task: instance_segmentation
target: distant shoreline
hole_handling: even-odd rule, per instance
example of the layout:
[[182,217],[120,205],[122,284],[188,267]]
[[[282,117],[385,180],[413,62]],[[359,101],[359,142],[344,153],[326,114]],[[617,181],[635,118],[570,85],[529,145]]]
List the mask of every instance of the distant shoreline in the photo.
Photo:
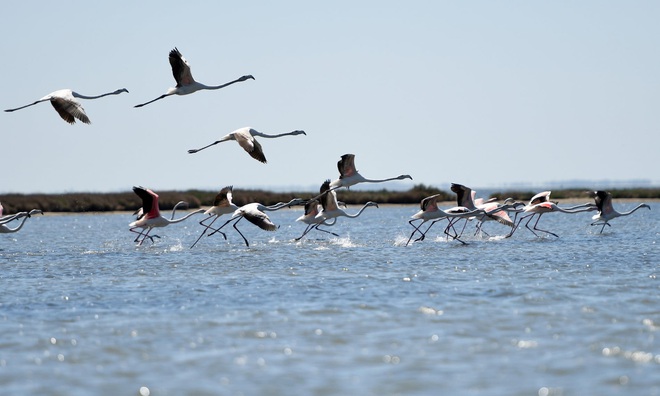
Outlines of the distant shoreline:
[[[53,194],[8,194],[0,195],[0,202],[4,208],[4,214],[8,214],[36,209],[52,213],[76,213],[133,212],[141,206],[141,200],[131,191],[116,193],[75,193]],[[349,205],[362,204],[368,201],[373,201],[383,205],[419,205],[422,199],[431,195],[440,194],[439,201],[442,206],[456,205],[456,196],[453,192],[419,184],[406,191],[380,190],[337,190],[338,198]],[[314,191],[284,192],[275,192],[263,190],[241,189],[236,188],[233,192],[233,202],[239,206],[252,202],[259,202],[269,206],[278,202],[286,202],[295,197],[306,199],[318,194]],[[218,191],[186,190],[188,191],[158,191],[160,209],[165,210],[171,209],[181,200],[189,203],[189,209],[194,209],[211,206]],[[610,190],[615,201],[645,201],[652,202],[660,200],[660,188],[627,188]],[[552,190],[551,199],[560,202],[593,202],[586,189],[580,188]],[[481,198],[496,198],[503,200],[510,197],[522,202],[526,202],[539,191],[523,190],[506,190],[494,193]]]

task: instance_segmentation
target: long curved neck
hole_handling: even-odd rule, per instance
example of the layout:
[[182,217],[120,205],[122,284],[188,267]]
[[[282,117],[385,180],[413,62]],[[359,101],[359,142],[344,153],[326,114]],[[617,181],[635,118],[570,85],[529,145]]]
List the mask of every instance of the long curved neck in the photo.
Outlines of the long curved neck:
[[629,215],[633,213],[637,210],[641,208],[648,207],[649,207],[648,205],[644,204],[639,204],[638,206],[631,210],[627,212],[622,212],[621,211],[620,216],[624,216]]
[[294,205],[296,203],[300,201],[297,199],[292,199],[292,200],[286,203],[280,202],[276,204],[262,208],[264,210],[273,211],[278,210],[282,208]]
[[359,216],[367,207],[371,206],[373,205],[368,204],[364,204],[357,213],[351,215],[351,214],[346,213],[345,216],[351,218],[355,218]]
[[277,134],[265,134],[257,131],[253,131],[251,134],[254,136],[257,136],[265,138],[277,138],[290,135],[295,135],[298,133],[294,131],[285,133]]
[[593,206],[594,205],[589,204],[589,206],[581,205],[569,208],[565,208],[565,209],[555,205],[555,208],[559,211],[565,213],[577,213],[596,210]]
[[205,211],[204,209],[199,209],[195,211],[190,213],[189,213],[181,218],[168,220],[169,223],[176,223],[181,222],[192,216],[196,214],[201,213]]
[[246,78],[242,77],[237,79],[221,85],[215,86],[210,86],[199,83],[200,89],[207,90],[215,90],[223,88],[238,82],[245,81],[245,79]]
[[25,215],[22,219],[21,223],[15,228],[10,228],[3,224],[4,225],[0,225],[1,230],[0,233],[11,233],[19,231],[23,226],[28,217],[26,216]]
[[116,95],[121,93],[125,91],[119,90],[118,91],[110,92],[111,93],[106,93],[96,96],[87,96],[75,93],[73,93],[73,96],[84,99],[95,99],[111,95]]

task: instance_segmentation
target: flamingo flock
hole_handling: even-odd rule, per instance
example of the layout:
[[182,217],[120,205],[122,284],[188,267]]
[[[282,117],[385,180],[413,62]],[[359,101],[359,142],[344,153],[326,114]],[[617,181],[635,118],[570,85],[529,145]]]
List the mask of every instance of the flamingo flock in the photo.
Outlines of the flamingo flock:
[[[233,186],[221,188],[209,209],[198,209],[176,219],[174,217],[177,209],[188,204],[182,201],[175,205],[170,218],[161,215],[158,200],[160,196],[148,188],[136,186],[132,189],[142,202],[135,214],[137,218],[129,224],[129,231],[136,234],[134,242],[141,246],[147,239],[153,243],[159,236],[151,233],[154,229],[185,221],[195,215],[203,213],[206,217],[198,223],[204,228],[191,247],[195,247],[203,237],[219,234],[227,240],[227,234],[221,230],[230,224],[242,238],[246,246],[251,246],[244,234],[236,226],[244,218],[264,231],[275,231],[279,227],[271,221],[266,212],[303,205],[305,213],[295,220],[307,225],[296,241],[300,240],[314,230],[335,236],[339,235],[322,227],[331,227],[342,217],[354,219],[358,217],[369,207],[379,208],[377,202],[367,201],[358,211],[351,214],[340,208],[342,202],[337,199],[337,192],[360,183],[382,183],[390,181],[412,179],[409,174],[379,179],[366,178],[359,173],[355,165],[355,155],[349,153],[341,156],[337,164],[339,176],[333,180],[328,179],[323,182],[317,195],[308,199],[294,198],[289,201],[268,206],[255,202],[239,207],[232,202]],[[408,223],[414,228],[405,245],[409,245],[417,233],[416,242],[421,242],[434,224],[440,221],[447,221],[443,234],[448,238],[467,244],[461,237],[468,223],[474,220],[476,224],[475,235],[485,232],[481,229],[484,222],[493,221],[510,228],[505,237],[511,237],[526,219],[525,227],[536,236],[547,235],[558,237],[556,233],[539,228],[538,224],[543,214],[555,212],[572,214],[590,211],[597,211],[590,226],[601,226],[599,234],[615,218],[630,215],[641,208],[651,209],[648,204],[641,204],[628,212],[618,212],[613,208],[611,193],[604,191],[591,191],[594,202],[570,207],[561,207],[555,202],[550,201],[550,190],[534,195],[527,204],[508,198],[502,204],[493,199],[486,200],[476,197],[476,192],[464,185],[453,183],[450,190],[456,193],[457,206],[445,209],[438,208],[439,194],[424,198],[420,204],[420,210],[412,215]],[[139,108],[173,95],[187,95],[203,90],[218,90],[237,83],[256,79],[248,74],[220,85],[205,85],[195,80],[192,75],[190,65],[176,47],[169,52],[168,59],[176,85],[154,99],[133,106]],[[114,91],[94,96],[83,95],[69,89],[57,90],[29,104],[4,110],[11,113],[48,100],[63,120],[70,124],[75,124],[76,120],[86,124],[92,123],[78,99],[90,100],[130,92],[125,87]],[[233,140],[254,159],[266,165],[267,161],[261,144],[256,138],[277,138],[288,136],[306,135],[306,131],[300,130],[276,134],[265,134],[247,126],[236,130],[201,148],[187,150],[191,155],[223,142]],[[39,208],[2,217],[3,208],[0,204],[0,233],[18,232],[32,215],[44,213]],[[221,226],[214,228],[215,222],[224,215],[232,215]],[[15,228],[8,225],[15,221],[20,222]],[[427,222],[431,222],[425,230],[420,227]],[[460,222],[464,223],[458,232]]]

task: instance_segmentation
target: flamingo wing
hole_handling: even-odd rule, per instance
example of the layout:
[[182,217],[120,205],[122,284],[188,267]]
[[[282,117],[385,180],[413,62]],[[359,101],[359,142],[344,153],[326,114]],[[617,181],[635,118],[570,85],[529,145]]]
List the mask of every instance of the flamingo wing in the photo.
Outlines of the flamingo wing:
[[345,178],[352,176],[357,172],[355,168],[354,162],[355,154],[343,154],[337,164],[340,175],[340,179]]
[[277,227],[269,218],[266,214],[260,211],[254,210],[249,211],[243,211],[242,213],[243,217],[253,224],[264,230],[269,231],[276,231]]
[[232,196],[233,186],[227,186],[220,190],[220,191],[216,196],[213,202],[213,206],[227,206],[231,205],[232,201]]
[[73,99],[69,99],[58,97],[51,97],[50,102],[54,108],[58,113],[62,119],[71,124],[75,124],[75,118],[86,124],[90,124],[90,121],[85,112],[81,104]]
[[258,141],[247,131],[242,131],[233,133],[233,135],[238,144],[253,158],[263,163],[268,163],[263,152],[262,147]]
[[439,197],[439,193],[425,198],[421,201],[421,203],[420,207],[422,211],[436,211],[438,210],[437,203],[437,198]]
[[151,218],[160,216],[158,204],[158,195],[152,191],[141,186],[134,186],[132,191],[141,198],[142,202],[142,213],[147,215],[147,218]]
[[169,52],[169,61],[171,66],[174,79],[177,83],[176,87],[179,88],[179,87],[192,84],[194,80],[191,73],[190,67],[186,59],[182,55],[176,47]]

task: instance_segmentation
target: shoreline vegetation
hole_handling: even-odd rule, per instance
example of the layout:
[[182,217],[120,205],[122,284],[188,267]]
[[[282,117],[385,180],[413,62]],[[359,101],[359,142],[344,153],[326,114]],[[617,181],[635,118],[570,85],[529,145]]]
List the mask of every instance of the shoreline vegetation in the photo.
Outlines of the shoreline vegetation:
[[[141,207],[141,201],[132,191],[115,193],[75,193],[53,194],[10,194],[0,195],[0,202],[4,208],[4,215],[34,209],[39,209],[45,212],[76,213],[95,212],[133,211]],[[436,194],[442,194],[440,201],[451,202],[456,200],[456,196],[453,192],[419,184],[406,191],[394,191],[385,189],[375,190],[342,190],[340,200],[348,204],[362,204],[368,201],[374,201],[380,204],[419,204],[423,198]],[[289,192],[275,192],[258,189],[234,189],[233,196],[234,203],[239,206],[254,202],[270,205],[280,202],[286,202],[295,197],[306,199],[316,195],[315,191]],[[184,191],[158,191],[160,210],[170,210],[180,201],[187,201],[190,209],[210,207],[218,191],[188,190]],[[660,199],[660,188],[624,188],[622,189],[610,189],[613,199]],[[588,194],[589,188],[572,188],[568,189],[552,189],[552,200],[571,199],[593,200]],[[524,190],[508,190],[491,193],[487,198],[496,198],[503,200],[509,197],[525,202],[540,191]]]

